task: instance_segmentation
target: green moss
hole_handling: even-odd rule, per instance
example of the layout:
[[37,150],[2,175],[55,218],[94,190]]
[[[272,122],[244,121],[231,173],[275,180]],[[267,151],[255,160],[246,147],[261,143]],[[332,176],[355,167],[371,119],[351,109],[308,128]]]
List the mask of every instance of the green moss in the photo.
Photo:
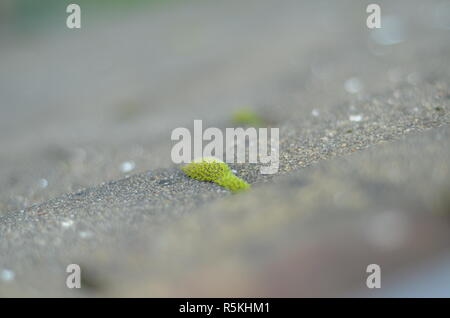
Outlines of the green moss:
[[186,165],[181,168],[184,173],[188,176],[194,179],[201,181],[214,182],[219,185],[235,193],[250,188],[250,185],[246,182],[233,174],[231,170],[228,165],[221,161],[215,158],[201,158],[190,163]]
[[238,125],[249,126],[260,127],[265,126],[265,120],[255,112],[249,109],[242,109],[238,110],[233,114],[232,119],[233,124]]

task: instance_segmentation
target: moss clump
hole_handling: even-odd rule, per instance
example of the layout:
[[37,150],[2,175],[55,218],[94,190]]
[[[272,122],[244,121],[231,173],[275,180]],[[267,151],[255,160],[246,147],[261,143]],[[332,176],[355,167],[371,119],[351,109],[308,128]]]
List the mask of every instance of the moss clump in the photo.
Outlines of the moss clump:
[[257,127],[261,127],[265,125],[265,120],[261,117],[255,112],[249,109],[240,109],[233,113],[232,120],[233,124],[237,125],[250,126]]
[[248,189],[251,186],[246,182],[233,174],[228,165],[218,159],[214,158],[202,158],[192,162],[181,168],[184,173],[188,176],[194,179],[201,181],[214,182],[219,185],[233,192],[233,193]]

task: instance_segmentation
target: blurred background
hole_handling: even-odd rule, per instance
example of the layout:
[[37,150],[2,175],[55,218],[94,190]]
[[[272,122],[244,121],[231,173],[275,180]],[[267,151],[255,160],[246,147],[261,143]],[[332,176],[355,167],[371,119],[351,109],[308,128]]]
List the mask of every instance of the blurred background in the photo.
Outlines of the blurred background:
[[[172,0],[42,0],[4,0],[0,1],[0,263],[0,295],[219,296],[449,296],[448,273],[449,153],[450,1],[428,1]],[[246,165],[234,169],[255,187],[255,191],[234,199],[213,185],[198,185],[184,178],[170,160],[170,132],[176,127],[192,128],[193,119],[203,119],[205,126],[226,127],[250,124],[239,122],[242,114],[268,126],[280,128],[280,173],[274,176],[257,175],[258,167]],[[86,264],[92,289],[75,294],[59,285],[67,261]],[[390,278],[379,293],[365,288],[366,266],[371,263],[380,264]],[[373,2],[381,5],[381,30],[366,27],[366,6]],[[72,2],[81,6],[81,29],[66,28],[66,6]]]

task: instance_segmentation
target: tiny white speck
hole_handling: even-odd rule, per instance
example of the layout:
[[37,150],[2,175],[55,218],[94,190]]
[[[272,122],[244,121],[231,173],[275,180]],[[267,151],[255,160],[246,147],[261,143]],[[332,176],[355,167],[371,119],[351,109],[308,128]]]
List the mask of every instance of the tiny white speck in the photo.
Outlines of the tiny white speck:
[[41,188],[46,188],[48,185],[48,180],[44,178],[40,179],[38,183]]
[[232,169],[232,171],[235,175],[237,172],[237,170]]
[[67,228],[71,227],[72,225],[73,227],[74,221],[72,220],[66,220],[62,222],[61,223],[62,227]]
[[0,271],[0,276],[1,280],[6,281],[4,282],[12,281],[15,277],[15,273],[13,271],[6,269],[4,269]]
[[320,114],[319,110],[315,109],[313,109],[311,113],[314,117],[318,117]]
[[92,237],[93,235],[93,233],[89,231],[81,231],[79,234],[80,237],[84,239],[87,239]]
[[135,165],[134,161],[125,161],[127,162],[123,162],[120,166],[120,170],[124,173],[130,172],[130,171],[134,170],[136,165]]
[[349,118],[350,121],[355,122],[360,122],[362,119],[363,118],[362,115],[350,115]]
[[347,79],[344,84],[345,89],[348,93],[355,94],[361,91],[363,87],[361,80],[355,77],[354,77]]

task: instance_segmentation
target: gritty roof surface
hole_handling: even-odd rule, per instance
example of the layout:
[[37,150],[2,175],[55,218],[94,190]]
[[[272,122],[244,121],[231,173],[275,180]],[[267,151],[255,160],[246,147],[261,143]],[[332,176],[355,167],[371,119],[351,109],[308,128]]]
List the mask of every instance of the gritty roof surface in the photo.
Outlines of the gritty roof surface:
[[[27,41],[19,36],[4,39],[11,45],[1,46],[0,75],[0,296],[325,296],[342,295],[365,287],[366,264],[378,263],[388,276],[382,282],[395,284],[396,272],[446,253],[449,247],[450,105],[450,37],[443,2],[380,1],[383,11],[389,13],[385,28],[374,32],[365,28],[365,4],[359,1],[306,1],[188,1],[132,13],[116,21],[105,20],[85,26],[77,34],[63,32],[41,35],[40,41]],[[266,118],[270,126],[280,128],[280,169],[276,175],[260,175],[258,164],[233,164],[236,174],[254,186],[250,192],[233,195],[217,185],[188,179],[170,160],[170,132],[177,127],[193,128],[193,119],[204,119],[204,127],[230,127],[233,110],[249,106]],[[65,287],[66,266],[72,263],[81,264],[85,289],[71,290]]]

